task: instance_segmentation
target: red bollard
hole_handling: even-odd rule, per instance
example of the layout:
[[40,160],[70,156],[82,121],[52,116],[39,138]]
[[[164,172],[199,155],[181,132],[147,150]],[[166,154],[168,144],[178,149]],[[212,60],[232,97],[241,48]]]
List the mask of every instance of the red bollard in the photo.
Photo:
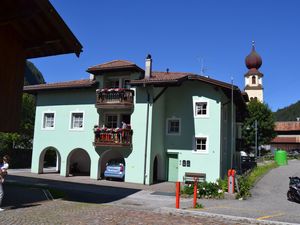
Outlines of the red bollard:
[[194,183],[194,196],[193,203],[193,207],[196,208],[197,200],[197,181],[195,178]]
[[176,183],[176,208],[179,209],[180,205],[180,183],[178,180]]
[[233,194],[234,192],[234,179],[235,173],[236,171],[232,169],[228,170],[228,192],[229,194]]

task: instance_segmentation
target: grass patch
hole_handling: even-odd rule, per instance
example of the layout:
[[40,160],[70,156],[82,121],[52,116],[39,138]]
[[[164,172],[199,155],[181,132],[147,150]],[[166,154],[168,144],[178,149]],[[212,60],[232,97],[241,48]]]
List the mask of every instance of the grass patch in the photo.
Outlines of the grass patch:
[[273,169],[279,166],[274,162],[270,163],[268,163],[261,165],[259,165],[256,167],[251,171],[250,172],[238,177],[239,191],[237,198],[241,198],[245,199],[251,196],[251,194],[250,190],[256,183],[261,178],[272,169]]
[[251,186],[252,186],[264,175],[272,169],[273,169],[279,166],[274,162],[266,164],[263,164],[265,165],[255,167],[252,171],[248,176],[248,180],[249,180]]

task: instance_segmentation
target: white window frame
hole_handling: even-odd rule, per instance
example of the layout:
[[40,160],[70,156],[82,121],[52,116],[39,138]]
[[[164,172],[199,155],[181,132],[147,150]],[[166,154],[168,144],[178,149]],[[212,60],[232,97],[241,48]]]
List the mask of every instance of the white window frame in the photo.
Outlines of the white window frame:
[[[208,154],[209,152],[209,140],[208,136],[202,135],[198,135],[194,137],[193,140],[194,144],[193,148],[193,152],[199,154]],[[197,150],[197,139],[201,139],[200,138],[204,139],[205,137],[206,141],[206,149],[204,150]]]
[[[197,98],[199,99],[194,99],[193,102],[193,110],[194,118],[208,118],[209,116],[209,101],[207,99]],[[196,104],[199,103],[206,103],[206,114],[200,115],[199,116],[196,112],[196,107],[197,109]]]
[[[41,129],[44,130],[55,130],[56,112],[54,111],[44,111],[42,114],[42,121],[41,125],[42,125]],[[54,118],[53,121],[53,127],[45,127],[46,123],[45,125],[45,115],[47,114],[51,114],[55,115],[52,117]]]
[[[166,125],[166,135],[175,136],[180,136],[181,134],[181,118],[173,117],[169,118],[167,118]],[[179,128],[178,133],[170,133],[169,130],[169,121],[175,121],[175,120],[179,121]]]
[[[83,111],[71,111],[70,114],[69,130],[74,131],[82,131],[84,130],[85,116],[85,112]],[[75,113],[79,114],[80,112],[82,115],[82,127],[80,128],[74,128],[73,125],[73,114],[77,114]]]
[[[195,101],[194,104],[194,112],[195,118],[199,118],[208,117],[208,102],[206,101]],[[196,109],[197,111],[197,105],[196,107],[197,103],[207,104],[206,105],[206,114],[197,114]]]

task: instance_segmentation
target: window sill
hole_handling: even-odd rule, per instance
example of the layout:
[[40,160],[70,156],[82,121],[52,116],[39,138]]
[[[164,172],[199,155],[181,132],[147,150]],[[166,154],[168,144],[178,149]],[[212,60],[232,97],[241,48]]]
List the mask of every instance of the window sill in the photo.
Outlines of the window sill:
[[209,154],[208,150],[204,151],[197,151],[193,150],[192,153],[195,154]]

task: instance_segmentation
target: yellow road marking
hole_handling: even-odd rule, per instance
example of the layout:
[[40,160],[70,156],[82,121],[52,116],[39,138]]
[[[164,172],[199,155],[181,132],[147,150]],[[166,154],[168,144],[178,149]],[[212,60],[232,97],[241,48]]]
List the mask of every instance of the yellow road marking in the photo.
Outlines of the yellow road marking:
[[276,217],[284,215],[284,213],[280,213],[276,214],[266,216],[263,216],[255,219],[257,220],[261,220],[268,219],[274,217]]

